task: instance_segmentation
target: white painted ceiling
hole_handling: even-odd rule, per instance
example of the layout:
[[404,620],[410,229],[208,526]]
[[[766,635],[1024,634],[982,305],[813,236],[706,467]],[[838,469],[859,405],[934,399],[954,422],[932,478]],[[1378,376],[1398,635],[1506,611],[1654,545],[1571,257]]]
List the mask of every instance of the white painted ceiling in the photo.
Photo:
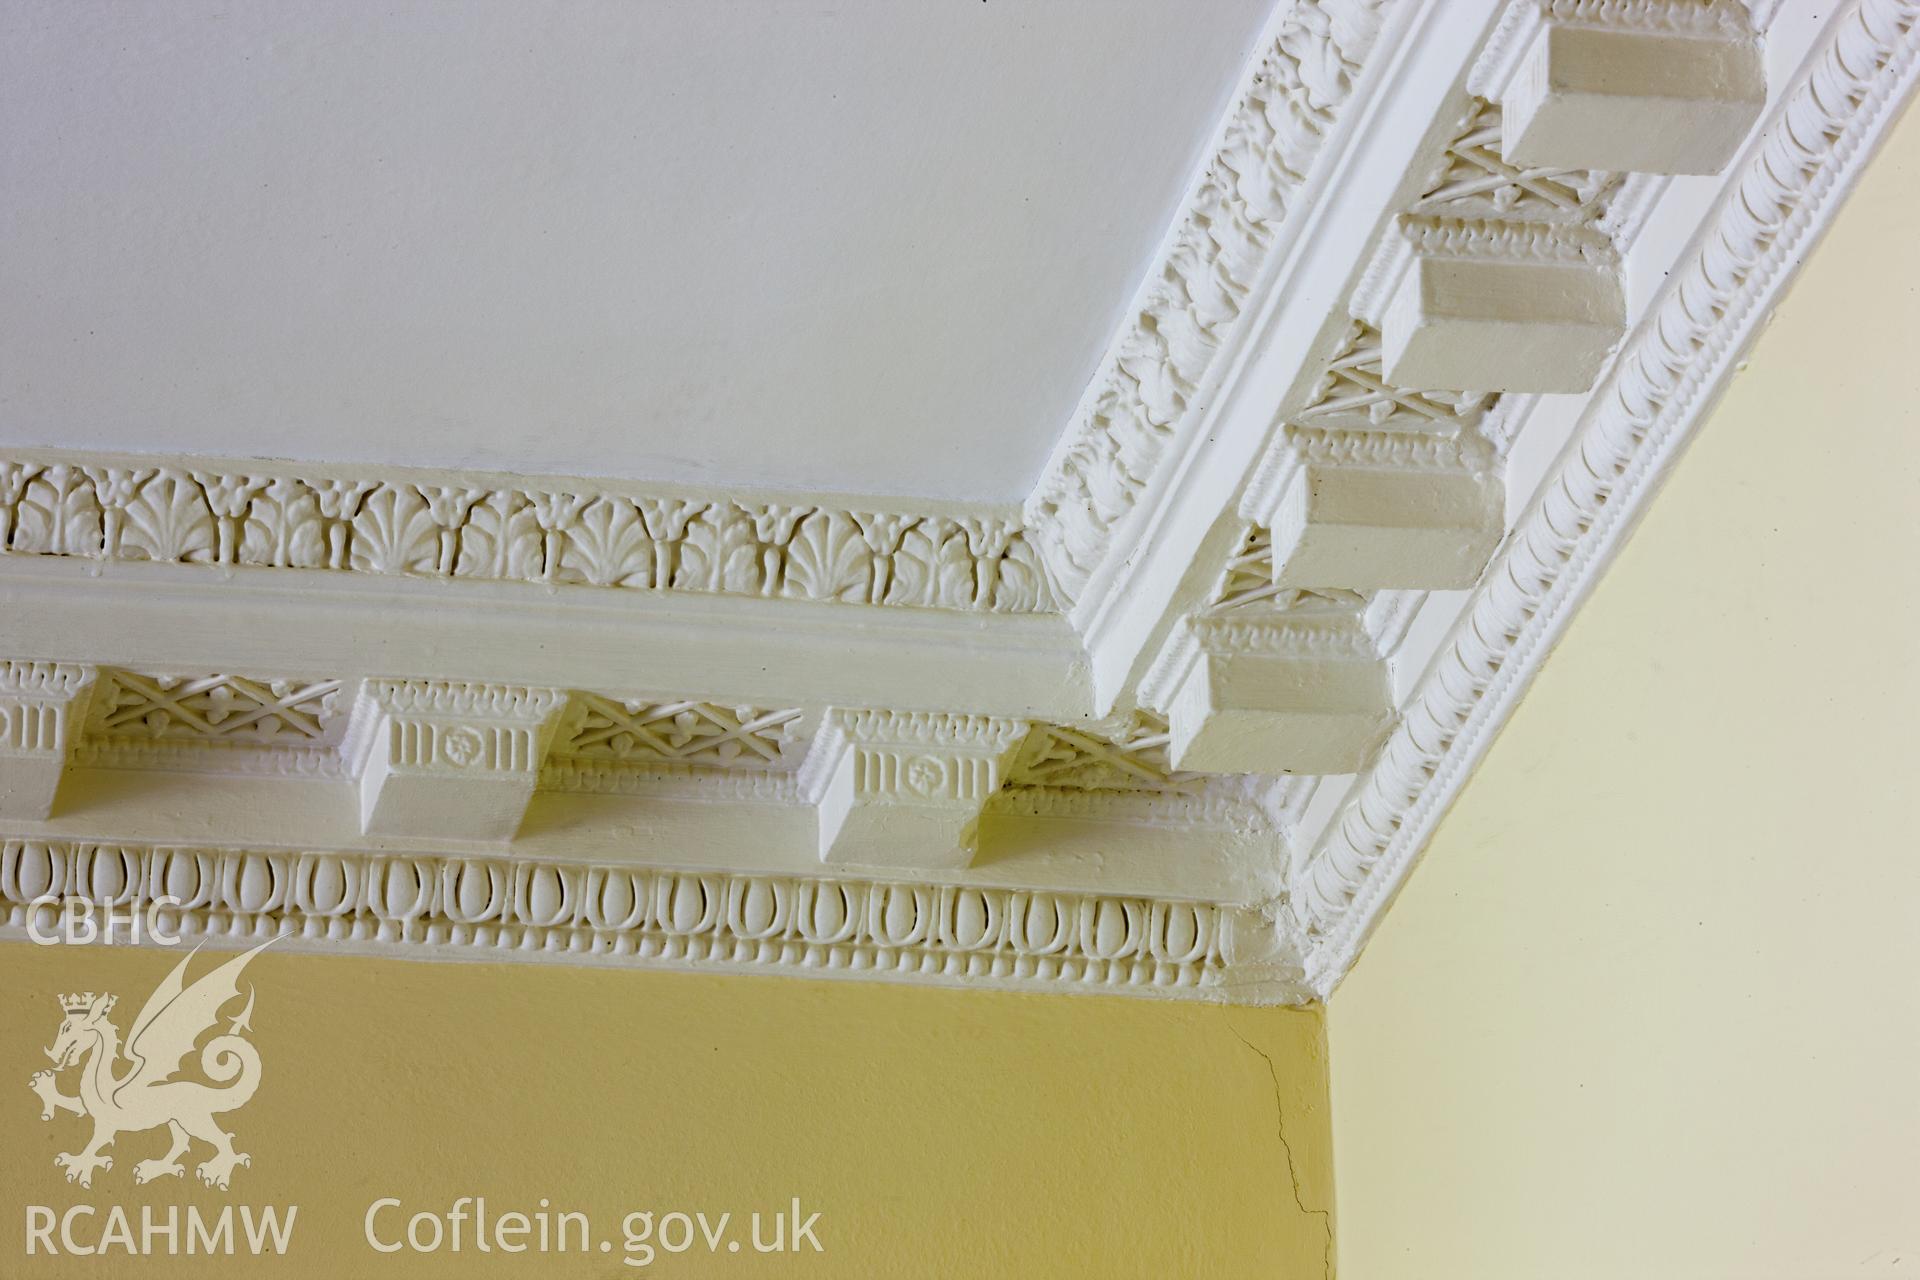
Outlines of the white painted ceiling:
[[1018,500],[1064,427],[1165,228],[1256,37],[1267,0],[866,0],[831,3],[362,2],[101,4],[8,0],[0,25],[0,444],[328,459],[983,500]]

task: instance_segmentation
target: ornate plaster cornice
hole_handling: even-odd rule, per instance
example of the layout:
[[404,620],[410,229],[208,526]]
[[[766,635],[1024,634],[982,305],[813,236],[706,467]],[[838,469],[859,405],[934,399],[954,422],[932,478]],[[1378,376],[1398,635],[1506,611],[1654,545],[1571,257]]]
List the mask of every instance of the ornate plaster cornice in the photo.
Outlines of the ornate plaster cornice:
[[[1750,151],[1720,184],[1582,168],[1508,160],[1508,102],[1464,88],[1488,32],[1571,20],[1658,42],[1643,18],[1675,0],[1462,0],[1444,12],[1388,0],[1284,3],[1161,258],[1024,516],[1000,507],[887,514],[890,504],[300,464],[37,455],[0,458],[0,655],[25,659],[0,668],[0,718],[17,730],[0,792],[8,930],[23,926],[24,885],[113,894],[180,886],[190,935],[238,939],[285,927],[313,949],[533,958],[1256,1000],[1309,999],[1332,991],[1519,694],[1914,82],[1917,0],[1858,0],[1837,12],[1799,0],[1767,46],[1800,80],[1773,84]],[[141,803],[151,768],[179,770],[195,825]],[[1709,39],[1756,48],[1749,10],[1715,0]],[[1457,284],[1434,309],[1420,282],[1436,268]],[[312,828],[286,833],[268,824],[281,804]],[[1583,290],[1593,316],[1550,305]],[[1604,102],[1582,136],[1607,140]],[[1669,278],[1650,300],[1625,286]]]
[[436,957],[536,959],[642,968],[877,979],[1029,990],[1268,1002],[1298,1000],[1297,972],[1282,959],[1272,921],[1254,912],[1203,902],[860,880],[674,871],[508,859],[8,840],[0,844],[0,936],[24,937],[36,920],[43,936],[54,936],[61,898],[81,897],[124,914],[154,909],[163,930],[187,940],[239,945],[283,935],[290,949]]
[[1773,123],[1728,183],[1704,244],[1672,278],[1591,404],[1573,443],[1484,576],[1483,585],[1411,696],[1389,741],[1308,861],[1292,892],[1291,909],[1307,946],[1307,980],[1323,996],[1344,976],[1438,823],[1573,614],[1725,384],[1728,375],[1910,92],[1920,68],[1920,5],[1908,0],[1863,0],[1842,13],[1773,116]]

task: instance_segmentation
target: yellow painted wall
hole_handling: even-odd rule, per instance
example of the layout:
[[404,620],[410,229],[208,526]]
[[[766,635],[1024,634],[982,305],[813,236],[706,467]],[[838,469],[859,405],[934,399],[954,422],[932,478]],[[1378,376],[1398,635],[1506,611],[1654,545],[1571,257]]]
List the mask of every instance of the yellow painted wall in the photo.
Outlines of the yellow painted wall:
[[1350,1280],[1554,1277],[1866,1277],[1920,1273],[1920,564],[1920,118],[1909,117],[1890,141],[1714,416],[1498,741],[1330,1010],[1342,1274]]
[[[1319,1277],[1329,1240],[1330,1200],[1323,1024],[1320,1011],[1236,1009],[1113,998],[1044,997],[871,985],[522,966],[431,964],[264,954],[248,968],[259,995],[254,1025],[266,1072],[260,1094],[228,1119],[253,1162],[227,1195],[174,1181],[135,1188],[130,1165],[165,1148],[163,1133],[126,1136],[90,1194],[65,1185],[51,1161],[82,1132],[72,1115],[44,1124],[26,1082],[58,1025],[57,991],[115,989],[122,1029],[176,956],[155,949],[46,948],[0,945],[0,1277],[128,1276],[371,1277],[578,1275],[917,1277]],[[827,1252],[796,1257],[660,1255],[648,1269],[625,1269],[616,1254],[513,1258],[501,1255],[378,1256],[361,1241],[366,1206],[385,1195],[442,1211],[460,1194],[485,1194],[496,1213],[540,1199],[584,1210],[618,1242],[621,1216],[636,1208],[748,1212],[802,1199]],[[207,1267],[202,1260],[26,1258],[24,1205],[299,1204],[292,1249],[284,1261]]]

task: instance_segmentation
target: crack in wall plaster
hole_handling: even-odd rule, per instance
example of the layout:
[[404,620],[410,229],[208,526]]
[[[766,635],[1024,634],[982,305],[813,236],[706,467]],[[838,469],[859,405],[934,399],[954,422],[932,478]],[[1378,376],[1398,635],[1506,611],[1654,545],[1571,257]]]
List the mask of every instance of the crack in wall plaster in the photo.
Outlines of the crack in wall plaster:
[[1334,1242],[1330,1208],[1309,1208],[1305,1203],[1293,1148],[1285,1129],[1285,1104],[1276,1066],[1270,1054],[1262,1050],[1228,1021],[1228,1030],[1248,1049],[1265,1063],[1273,1088],[1276,1111],[1276,1136],[1283,1150],[1293,1200],[1300,1214],[1319,1217],[1324,1235],[1322,1280],[1333,1280],[1333,1246]]

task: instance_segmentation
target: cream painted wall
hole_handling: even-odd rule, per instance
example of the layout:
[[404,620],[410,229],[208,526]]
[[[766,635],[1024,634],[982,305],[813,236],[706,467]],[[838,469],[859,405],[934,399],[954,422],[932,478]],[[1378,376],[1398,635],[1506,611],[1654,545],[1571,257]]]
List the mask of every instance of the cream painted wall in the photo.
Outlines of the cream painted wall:
[[1862,1277],[1920,1272],[1920,843],[1916,843],[1920,606],[1920,322],[1920,118],[1910,116],[1894,135],[1726,398],[1496,744],[1329,1012],[1342,1275],[1352,1280],[1552,1277]]
[[[122,1029],[176,957],[156,949],[48,948],[0,945],[0,1277],[77,1276],[304,1278],[546,1276],[1101,1277],[1299,1277],[1323,1275],[1329,1227],[1330,1190],[1323,1027],[1319,1010],[1235,1009],[1155,1002],[550,967],[432,964],[265,954],[252,963],[264,1084],[228,1124],[253,1159],[227,1195],[176,1181],[134,1187],[130,1166],[164,1149],[164,1134],[126,1135],[90,1194],[65,1184],[51,1162],[82,1134],[72,1115],[44,1124],[26,1082],[59,1024],[58,991],[116,990]],[[441,1212],[461,1194],[485,1194],[494,1214],[548,1200],[590,1212],[597,1233],[613,1237],[631,1208],[745,1213],[802,1199],[827,1252],[796,1257],[687,1253],[630,1271],[608,1256],[377,1255],[361,1241],[366,1206],[386,1195]],[[283,1261],[24,1257],[24,1205],[100,1205],[298,1204],[293,1247]]]

